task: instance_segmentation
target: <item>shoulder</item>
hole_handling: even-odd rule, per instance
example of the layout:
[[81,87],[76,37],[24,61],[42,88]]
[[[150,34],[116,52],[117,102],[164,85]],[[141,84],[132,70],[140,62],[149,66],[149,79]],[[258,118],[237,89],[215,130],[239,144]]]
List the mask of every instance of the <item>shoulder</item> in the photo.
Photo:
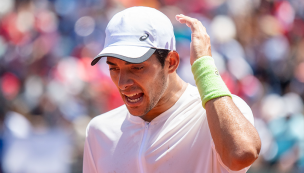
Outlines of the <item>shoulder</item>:
[[232,94],[232,99],[235,104],[239,109],[241,112],[252,125],[254,125],[254,119],[253,114],[250,107],[248,105],[243,99],[237,96]]
[[187,94],[189,96],[193,99],[195,100],[199,100],[200,102],[201,98],[200,100],[200,95],[198,90],[197,87],[192,85],[188,83]]
[[196,86],[194,86],[188,83],[187,89],[185,91],[179,100],[181,101],[179,108],[185,109],[183,108],[187,107],[191,107],[191,109],[196,109],[194,108],[201,109],[205,109],[202,107],[202,103],[199,92]]
[[123,105],[119,107],[103,114],[97,116],[92,119],[89,123],[87,127],[86,133],[88,134],[90,131],[96,131],[94,130],[102,131],[106,128],[110,126],[113,126],[111,127],[121,124],[125,119],[128,113],[128,111],[125,105]]
[[[246,118],[253,126],[254,124],[254,118],[251,109],[245,101],[241,98],[236,95],[233,95],[232,93],[232,99],[235,104]],[[191,102],[193,105],[193,101],[198,104],[195,105],[201,106],[201,100],[199,92],[196,86],[192,86],[191,84],[187,84],[189,85],[187,89],[187,95],[191,97],[187,97],[190,98],[191,98],[192,102]]]

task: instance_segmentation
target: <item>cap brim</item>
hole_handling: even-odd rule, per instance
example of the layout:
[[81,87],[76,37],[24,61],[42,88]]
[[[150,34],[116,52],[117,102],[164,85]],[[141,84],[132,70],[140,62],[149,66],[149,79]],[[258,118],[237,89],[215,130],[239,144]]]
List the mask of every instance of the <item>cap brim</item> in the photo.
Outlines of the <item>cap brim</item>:
[[103,57],[113,57],[132,63],[141,63],[145,61],[150,58],[151,55],[155,52],[156,48],[139,47],[135,46],[109,46],[111,47],[107,47],[100,52],[94,59],[91,63],[92,67],[93,66]]

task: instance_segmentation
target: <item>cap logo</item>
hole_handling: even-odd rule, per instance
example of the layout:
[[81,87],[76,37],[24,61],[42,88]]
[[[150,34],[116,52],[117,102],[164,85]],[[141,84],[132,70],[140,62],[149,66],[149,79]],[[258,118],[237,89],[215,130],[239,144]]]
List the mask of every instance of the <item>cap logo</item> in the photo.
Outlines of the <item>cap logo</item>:
[[143,35],[138,39],[141,41],[142,41],[146,40],[149,36],[149,34],[145,34]]

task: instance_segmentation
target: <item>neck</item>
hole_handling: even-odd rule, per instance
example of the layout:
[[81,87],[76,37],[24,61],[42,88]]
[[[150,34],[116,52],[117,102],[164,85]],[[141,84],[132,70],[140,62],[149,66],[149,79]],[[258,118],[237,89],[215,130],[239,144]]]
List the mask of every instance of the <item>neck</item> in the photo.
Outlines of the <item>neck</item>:
[[175,74],[170,75],[169,78],[168,85],[162,97],[159,101],[157,105],[145,115],[140,117],[147,122],[150,122],[155,118],[173,106],[178,100],[184,92],[187,87],[187,83],[184,81],[175,73]]

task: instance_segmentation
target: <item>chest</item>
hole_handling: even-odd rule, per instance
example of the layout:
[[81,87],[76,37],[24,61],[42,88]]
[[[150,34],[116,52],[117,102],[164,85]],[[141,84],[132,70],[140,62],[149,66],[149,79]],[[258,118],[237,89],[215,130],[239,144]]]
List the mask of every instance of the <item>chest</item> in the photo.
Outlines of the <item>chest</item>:
[[120,131],[114,131],[102,132],[102,135],[96,135],[97,137],[98,144],[95,149],[96,153],[93,153],[93,157],[101,172],[109,172],[113,171],[120,172],[163,172],[177,170],[174,172],[191,172],[191,170],[183,170],[194,168],[198,161],[203,159],[208,159],[211,149],[211,137],[208,126],[206,117],[204,112],[196,112],[198,113],[189,115],[170,117],[167,121],[136,124],[136,125],[125,122],[121,127]]

